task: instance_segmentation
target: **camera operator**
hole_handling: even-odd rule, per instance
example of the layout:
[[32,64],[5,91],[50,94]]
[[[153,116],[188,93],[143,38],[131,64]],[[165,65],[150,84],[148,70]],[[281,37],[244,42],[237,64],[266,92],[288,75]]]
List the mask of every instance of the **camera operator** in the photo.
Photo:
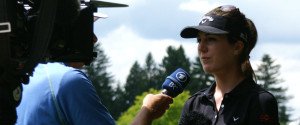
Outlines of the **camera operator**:
[[[58,11],[53,34],[50,42],[48,54],[49,58],[52,62],[38,64],[33,73],[28,85],[23,85],[23,96],[20,104],[17,108],[17,113],[18,117],[16,125],[49,124],[53,125],[64,124],[75,124],[112,125],[116,123],[105,106],[101,103],[100,98],[97,94],[93,85],[84,72],[78,69],[90,63],[95,56],[93,49],[93,45],[96,43],[97,39],[93,32],[93,20],[90,15],[92,11],[91,8],[79,9],[79,4],[77,5],[77,0],[65,0],[68,1],[72,1],[76,4],[69,5],[68,6],[76,7],[72,10],[80,10],[80,12],[74,14],[69,12],[77,12],[68,9],[68,13],[63,11],[71,7],[58,7]],[[148,94],[144,99],[142,108],[132,124],[138,124],[142,125],[151,124],[152,120],[162,116],[172,102],[172,98],[163,94],[155,94],[157,95]],[[70,14],[73,19],[66,18],[64,13]]]
[[[87,124],[85,123],[106,125],[115,124],[114,121],[109,112],[101,102],[91,82],[82,71],[78,70],[84,66],[84,62],[63,62],[59,63],[55,63],[39,64],[35,69],[33,77],[30,77],[30,82],[28,85],[24,85],[23,96],[21,103],[17,109],[18,118],[17,121],[17,125],[43,124]],[[150,94],[145,97],[141,111],[137,116],[133,124],[150,124],[151,121],[161,116],[168,108],[170,103],[172,103],[172,98],[163,94],[154,95]],[[153,112],[153,107],[158,108],[155,110],[161,112]],[[163,104],[158,107],[154,106],[158,104]]]

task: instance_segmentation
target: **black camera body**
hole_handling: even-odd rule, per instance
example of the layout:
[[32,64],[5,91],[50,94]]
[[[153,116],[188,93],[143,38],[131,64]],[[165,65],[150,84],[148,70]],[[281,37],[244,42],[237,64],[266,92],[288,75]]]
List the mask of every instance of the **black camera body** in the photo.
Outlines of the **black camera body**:
[[[96,55],[93,51],[93,14],[98,9],[91,4],[82,2],[81,3],[77,0],[6,0],[1,0],[0,5],[0,76],[0,124],[14,124],[17,118],[15,109],[21,101],[22,93],[22,84],[27,84],[29,81],[29,77],[33,74],[34,68],[38,63],[49,62],[84,62],[88,65]],[[86,7],[82,9],[80,7],[81,4],[86,4]]]
[[116,3],[93,0],[1,0],[0,3],[0,124],[10,125],[15,124],[17,116],[15,108],[18,106],[22,98],[22,84],[28,84],[29,79],[38,63],[53,62],[84,62],[87,66],[96,57],[97,53],[93,51],[94,38],[93,27],[94,20],[93,13],[96,12],[98,7],[128,7],[128,5]]

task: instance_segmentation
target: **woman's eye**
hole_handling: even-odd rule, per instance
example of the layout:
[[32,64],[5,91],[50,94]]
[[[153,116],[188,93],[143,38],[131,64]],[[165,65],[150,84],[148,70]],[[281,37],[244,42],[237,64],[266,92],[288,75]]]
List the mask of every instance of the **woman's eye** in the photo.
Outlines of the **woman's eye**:
[[216,41],[216,38],[210,37],[208,37],[207,40],[210,41]]
[[208,43],[213,43],[217,41],[217,39],[213,37],[208,37],[207,40]]

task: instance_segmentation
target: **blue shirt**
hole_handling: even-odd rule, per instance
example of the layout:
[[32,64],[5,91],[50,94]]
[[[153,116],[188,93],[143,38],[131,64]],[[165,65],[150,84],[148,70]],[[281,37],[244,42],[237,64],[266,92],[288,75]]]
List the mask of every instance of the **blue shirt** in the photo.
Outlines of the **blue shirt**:
[[[109,113],[105,106],[101,103],[99,98],[92,83],[82,71],[66,66],[61,63],[50,63],[46,64],[40,64],[36,67],[34,72],[33,77],[30,77],[30,81],[28,85],[23,85],[23,95],[22,100],[20,104],[17,108],[17,113],[18,117],[16,125],[32,125],[34,124],[39,125],[43,124],[52,125],[58,125],[62,123],[61,120],[65,121],[65,123],[75,125],[91,124],[92,125],[113,125],[115,124],[114,120]],[[50,87],[51,85],[54,91],[51,91]],[[56,108],[55,103],[57,104],[58,109]]]

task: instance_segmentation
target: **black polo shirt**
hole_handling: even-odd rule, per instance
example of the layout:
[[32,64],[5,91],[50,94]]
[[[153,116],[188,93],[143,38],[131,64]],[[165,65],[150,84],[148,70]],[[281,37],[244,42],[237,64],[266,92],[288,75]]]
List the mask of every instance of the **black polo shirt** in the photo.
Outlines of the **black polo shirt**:
[[270,93],[263,89],[258,85],[250,78],[247,78],[239,84],[230,92],[225,94],[221,106],[218,112],[215,105],[214,90],[216,85],[215,83],[208,88],[200,91],[193,95],[186,101],[180,118],[179,125],[279,125],[278,114],[278,109],[277,102],[274,96]]

